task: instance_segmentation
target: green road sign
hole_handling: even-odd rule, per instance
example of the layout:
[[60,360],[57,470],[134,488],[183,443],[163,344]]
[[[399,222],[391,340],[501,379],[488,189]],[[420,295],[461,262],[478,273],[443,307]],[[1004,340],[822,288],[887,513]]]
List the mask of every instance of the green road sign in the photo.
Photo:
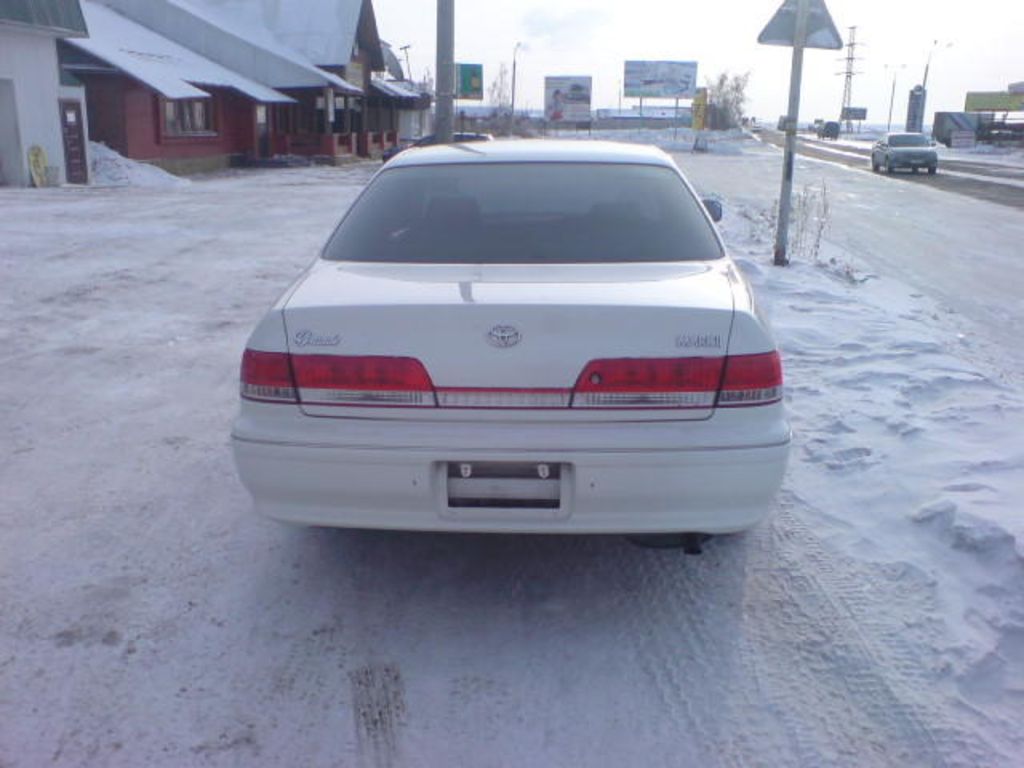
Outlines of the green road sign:
[[456,98],[466,100],[483,100],[483,68],[481,64],[467,64],[457,63],[456,68]]

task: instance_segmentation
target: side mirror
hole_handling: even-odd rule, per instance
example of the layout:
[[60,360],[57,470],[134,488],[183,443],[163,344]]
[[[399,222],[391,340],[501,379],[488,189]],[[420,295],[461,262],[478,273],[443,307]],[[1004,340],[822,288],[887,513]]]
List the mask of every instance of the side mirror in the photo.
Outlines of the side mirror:
[[720,201],[708,198],[710,199],[703,199],[702,203],[714,222],[720,222],[723,216],[723,207]]

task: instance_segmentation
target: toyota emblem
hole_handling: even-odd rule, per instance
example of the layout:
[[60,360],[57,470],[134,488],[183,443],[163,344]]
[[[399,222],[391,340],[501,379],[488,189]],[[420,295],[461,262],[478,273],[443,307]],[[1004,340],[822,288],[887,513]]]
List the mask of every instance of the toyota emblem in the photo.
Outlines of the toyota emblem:
[[497,348],[503,349],[512,347],[520,343],[522,336],[520,332],[516,327],[508,325],[496,325],[487,334],[487,339],[488,343]]

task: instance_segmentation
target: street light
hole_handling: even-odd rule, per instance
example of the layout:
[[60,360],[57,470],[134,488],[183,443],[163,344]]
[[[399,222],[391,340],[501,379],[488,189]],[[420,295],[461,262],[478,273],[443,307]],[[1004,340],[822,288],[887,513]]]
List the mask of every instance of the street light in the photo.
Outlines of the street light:
[[934,40],[928,55],[921,86],[919,120],[917,125],[912,128],[916,131],[923,131],[923,123],[926,110],[925,107],[927,96],[927,86],[931,60],[936,49],[947,49],[953,46],[953,42],[947,42],[940,45],[940,40]]
[[940,41],[935,40],[932,47],[929,52],[927,60],[922,83],[922,87],[926,89],[928,80],[931,59],[934,53],[937,48],[947,49],[953,47],[953,42],[948,42],[941,46],[940,45]]
[[896,83],[898,71],[906,68],[906,64],[894,65],[885,64],[885,70],[893,70],[893,77],[891,95],[888,115],[887,132],[891,131],[893,106],[896,87]]
[[412,73],[409,52],[411,47],[411,43],[400,47],[400,51],[404,53],[406,61],[406,79],[410,82],[415,82]]
[[517,56],[518,52],[523,45],[521,42],[516,42],[513,52],[512,81],[511,88],[511,118],[514,125],[515,118],[516,89],[517,83]]

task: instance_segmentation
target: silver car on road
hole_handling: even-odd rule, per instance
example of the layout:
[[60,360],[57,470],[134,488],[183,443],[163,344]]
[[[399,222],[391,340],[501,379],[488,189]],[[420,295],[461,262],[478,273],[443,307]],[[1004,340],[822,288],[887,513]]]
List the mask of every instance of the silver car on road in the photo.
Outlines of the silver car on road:
[[929,174],[936,174],[938,165],[938,156],[933,143],[925,135],[918,133],[888,133],[873,146],[871,158],[872,170],[876,172],[883,168],[890,174],[900,168],[909,168],[913,173],[917,173],[919,169],[926,168]]

